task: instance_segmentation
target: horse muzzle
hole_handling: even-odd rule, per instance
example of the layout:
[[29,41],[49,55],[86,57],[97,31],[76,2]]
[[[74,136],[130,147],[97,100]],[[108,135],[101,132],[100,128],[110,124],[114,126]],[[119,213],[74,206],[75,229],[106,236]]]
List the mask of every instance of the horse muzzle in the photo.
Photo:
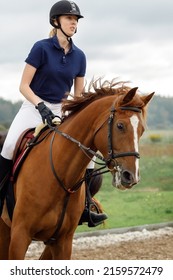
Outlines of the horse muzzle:
[[131,171],[122,169],[118,166],[116,166],[116,169],[112,171],[111,172],[113,177],[112,181],[112,185],[117,188],[121,190],[131,189],[133,186],[139,182],[139,177],[137,178],[136,179],[134,175]]

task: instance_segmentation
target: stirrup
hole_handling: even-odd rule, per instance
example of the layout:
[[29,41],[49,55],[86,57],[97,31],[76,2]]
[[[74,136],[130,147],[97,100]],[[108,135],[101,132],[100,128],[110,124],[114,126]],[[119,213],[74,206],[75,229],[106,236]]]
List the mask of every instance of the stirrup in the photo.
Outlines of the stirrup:
[[101,224],[103,224],[104,220],[105,220],[109,217],[104,213],[97,213],[90,211],[89,212],[89,216],[88,227],[95,227]]
[[99,225],[103,223],[105,219],[107,219],[108,218],[106,214],[102,213],[100,213],[100,211],[96,203],[94,202],[90,192],[90,185],[91,181],[89,182],[87,181],[88,177],[92,177],[88,175],[86,176],[85,174],[86,195],[86,205],[84,210],[82,214],[78,224],[80,225],[84,223],[88,223],[88,227],[94,227]]
[[[99,211],[97,207],[93,202],[92,204],[89,204],[91,205],[85,207],[84,212],[83,212],[79,222],[79,225],[81,225],[86,222],[88,223],[88,227],[95,227],[103,223],[108,217],[107,215],[103,213],[99,213]],[[96,210],[96,212],[92,211],[91,208],[92,206],[93,208],[93,205]]]

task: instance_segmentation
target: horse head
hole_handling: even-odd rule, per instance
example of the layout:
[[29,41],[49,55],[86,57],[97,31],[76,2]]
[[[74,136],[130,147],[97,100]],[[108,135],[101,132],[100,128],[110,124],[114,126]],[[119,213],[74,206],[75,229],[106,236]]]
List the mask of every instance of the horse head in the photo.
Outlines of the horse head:
[[146,112],[147,105],[153,96],[153,93],[143,96],[139,95],[136,87],[131,89],[127,89],[126,93],[110,96],[105,99],[100,100],[97,105],[104,107],[103,100],[106,104],[108,100],[111,105],[108,109],[104,110],[96,122],[94,143],[97,149],[101,152],[107,163],[107,165],[112,174],[112,185],[120,189],[128,189],[139,182],[140,178],[139,173],[139,140],[145,130]]
[[103,158],[112,174],[113,178],[112,184],[118,188],[123,189],[131,188],[131,187],[139,182],[139,140],[145,130],[145,126],[147,109],[147,105],[151,99],[154,93],[143,95],[139,94],[138,88],[131,88],[126,86],[124,82],[116,82],[113,80],[110,82],[106,81],[102,83],[100,78],[95,82],[91,82],[90,85],[89,91],[83,93],[83,96],[73,101],[69,100],[65,101],[63,108],[64,112],[69,111],[71,116],[78,114],[77,123],[81,125],[80,134],[83,132],[83,144],[89,147],[95,151],[99,151],[103,156]]

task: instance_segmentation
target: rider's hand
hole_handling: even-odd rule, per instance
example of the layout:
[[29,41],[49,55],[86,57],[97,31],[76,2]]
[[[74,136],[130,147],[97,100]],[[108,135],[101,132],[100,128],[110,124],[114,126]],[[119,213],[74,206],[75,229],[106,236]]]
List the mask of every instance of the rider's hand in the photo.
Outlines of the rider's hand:
[[37,108],[42,118],[43,124],[44,122],[44,125],[46,120],[48,125],[49,124],[51,126],[53,125],[52,120],[53,118],[54,120],[55,115],[53,113],[44,103],[45,102],[41,102],[36,106],[36,110]]

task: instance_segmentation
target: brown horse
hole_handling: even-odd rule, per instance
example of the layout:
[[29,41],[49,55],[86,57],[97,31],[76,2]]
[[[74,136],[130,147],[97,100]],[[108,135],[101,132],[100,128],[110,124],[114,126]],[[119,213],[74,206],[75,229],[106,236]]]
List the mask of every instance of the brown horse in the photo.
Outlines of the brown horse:
[[93,87],[80,98],[64,101],[63,108],[63,112],[71,112],[63,120],[59,126],[51,129],[51,133],[38,145],[33,147],[22,166],[15,185],[15,197],[16,201],[11,226],[8,219],[6,209],[4,209],[2,218],[0,221],[0,259],[20,260],[25,258],[26,251],[32,240],[39,240],[45,242],[46,246],[44,251],[39,259],[70,259],[71,257],[73,236],[78,224],[85,205],[85,186],[80,184],[84,175],[87,166],[93,156],[100,158],[111,172],[113,177],[112,184],[118,188],[123,189],[129,189],[139,181],[139,164],[138,141],[144,131],[146,118],[146,106],[152,97],[153,93],[143,96],[137,92],[137,88],[130,89],[123,83],[108,82],[101,84],[101,80],[92,83]]

